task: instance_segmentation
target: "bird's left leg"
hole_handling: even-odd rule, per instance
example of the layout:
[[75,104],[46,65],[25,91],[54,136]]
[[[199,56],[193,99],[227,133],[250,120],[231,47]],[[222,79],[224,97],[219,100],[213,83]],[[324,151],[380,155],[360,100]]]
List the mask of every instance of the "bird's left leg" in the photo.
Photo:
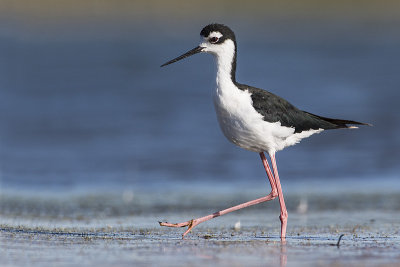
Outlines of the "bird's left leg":
[[196,226],[201,223],[228,213],[244,208],[264,202],[274,199],[276,196],[271,191],[271,193],[264,197],[259,198],[251,201],[246,202],[230,208],[216,212],[212,214],[206,216],[181,223],[174,223],[176,224],[165,222],[159,222],[160,226],[177,227],[183,227],[188,226],[188,228],[182,236],[182,239],[188,233]]
[[271,200],[277,197],[278,195],[276,180],[268,164],[268,162],[263,152],[259,154],[261,158],[271,185],[271,192],[266,196],[250,201],[214,213],[200,218],[194,219],[181,223],[174,223],[176,224],[165,222],[159,222],[160,226],[175,227],[183,227],[188,226],[188,228],[181,237],[183,238],[196,226],[201,223],[214,218],[234,211],[254,205]]

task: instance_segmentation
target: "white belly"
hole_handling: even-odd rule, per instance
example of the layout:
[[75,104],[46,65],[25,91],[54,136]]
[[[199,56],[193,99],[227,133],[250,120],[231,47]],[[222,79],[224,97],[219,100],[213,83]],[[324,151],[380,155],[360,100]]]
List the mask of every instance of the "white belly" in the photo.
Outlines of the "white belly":
[[264,121],[263,116],[253,109],[251,95],[248,91],[242,91],[238,89],[232,83],[233,88],[221,90],[218,87],[213,98],[219,124],[226,138],[235,144],[245,149],[256,152],[261,152],[265,151],[270,154],[283,149],[288,146],[298,143],[301,139],[323,130],[316,130],[304,131],[300,133],[294,133],[295,129],[293,128],[282,126],[280,122],[273,123]]

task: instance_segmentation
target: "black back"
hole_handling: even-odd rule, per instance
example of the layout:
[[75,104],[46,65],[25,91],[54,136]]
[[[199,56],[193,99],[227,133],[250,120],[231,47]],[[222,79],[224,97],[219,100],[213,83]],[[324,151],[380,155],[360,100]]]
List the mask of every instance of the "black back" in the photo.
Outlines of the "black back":
[[236,84],[240,90],[247,90],[251,93],[251,97],[253,102],[253,106],[257,112],[264,116],[264,120],[270,122],[281,122],[281,126],[291,127],[295,127],[295,133],[299,133],[307,130],[348,128],[347,124],[357,124],[366,125],[366,124],[354,121],[335,119],[327,118],[316,115],[300,110],[284,99],[274,94],[264,90],[246,85],[237,83]]

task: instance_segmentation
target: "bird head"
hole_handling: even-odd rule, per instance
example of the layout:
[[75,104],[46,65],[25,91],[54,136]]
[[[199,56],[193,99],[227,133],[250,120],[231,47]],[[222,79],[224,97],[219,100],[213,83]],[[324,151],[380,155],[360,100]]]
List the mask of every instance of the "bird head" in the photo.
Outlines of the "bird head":
[[161,65],[161,67],[171,64],[193,55],[201,52],[206,53],[212,54],[217,57],[222,56],[229,54],[230,57],[236,53],[236,41],[234,33],[230,28],[222,24],[210,24],[204,27],[200,33],[201,39],[199,45],[191,50]]

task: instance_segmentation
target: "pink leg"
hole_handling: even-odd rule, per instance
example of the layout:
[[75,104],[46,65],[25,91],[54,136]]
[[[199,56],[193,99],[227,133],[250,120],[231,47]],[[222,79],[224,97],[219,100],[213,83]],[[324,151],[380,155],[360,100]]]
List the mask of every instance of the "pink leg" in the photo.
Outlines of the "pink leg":
[[259,154],[261,158],[269,179],[271,186],[271,193],[264,197],[259,198],[245,203],[240,204],[236,206],[220,211],[214,213],[200,218],[194,219],[181,223],[176,223],[174,224],[166,222],[159,222],[160,226],[177,227],[182,227],[189,226],[182,236],[183,239],[194,227],[203,222],[207,221],[211,219],[231,212],[244,208],[264,202],[271,200],[277,197],[278,193],[276,185],[274,176],[273,176],[267,160],[263,152]]
[[270,155],[272,164],[273,167],[275,180],[278,192],[278,196],[280,205],[281,212],[279,217],[281,221],[281,240],[285,241],[286,233],[287,221],[288,215],[284,200],[283,194],[279,178],[277,166],[275,157],[274,153]]
[[271,192],[273,195],[278,196],[277,188],[275,178],[270,168],[267,160],[264,153],[260,153],[260,156],[269,179],[272,191]]

